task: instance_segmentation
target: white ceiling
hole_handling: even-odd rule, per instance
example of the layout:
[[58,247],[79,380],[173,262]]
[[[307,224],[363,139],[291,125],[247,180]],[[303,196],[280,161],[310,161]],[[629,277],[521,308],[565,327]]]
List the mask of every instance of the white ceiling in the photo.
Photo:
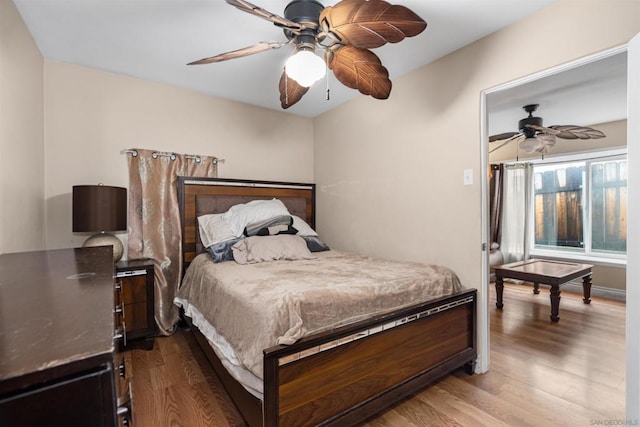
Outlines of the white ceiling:
[[[44,57],[48,59],[66,62],[174,85],[225,98],[280,111],[278,85],[284,62],[291,52],[290,45],[280,49],[220,63],[196,66],[185,66],[191,61],[270,40],[282,41],[286,39],[281,29],[262,19],[239,10],[219,0],[13,0]],[[419,35],[375,50],[393,79],[517,21],[556,0],[392,0],[391,3],[408,6],[428,23],[427,29]],[[330,76],[331,100],[326,101],[326,82],[317,82],[299,103],[286,111],[308,117],[314,117],[360,94],[356,91],[345,87]],[[288,0],[252,0],[255,4],[279,15],[283,13]],[[336,4],[337,0],[320,0],[326,6]]]

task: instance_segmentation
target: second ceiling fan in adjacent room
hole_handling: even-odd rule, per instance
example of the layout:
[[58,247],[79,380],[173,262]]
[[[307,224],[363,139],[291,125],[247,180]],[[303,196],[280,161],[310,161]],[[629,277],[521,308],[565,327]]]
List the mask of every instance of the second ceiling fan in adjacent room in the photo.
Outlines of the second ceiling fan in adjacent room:
[[537,153],[546,154],[556,143],[556,138],[575,140],[597,139],[605,137],[605,133],[589,127],[572,125],[553,125],[548,127],[544,127],[542,118],[533,116],[539,105],[537,104],[529,104],[522,107],[529,115],[519,121],[518,127],[519,131],[515,132],[509,132],[493,135],[489,137],[489,143],[500,142],[500,144],[491,149],[490,153],[510,143],[518,144],[518,148],[530,153]]

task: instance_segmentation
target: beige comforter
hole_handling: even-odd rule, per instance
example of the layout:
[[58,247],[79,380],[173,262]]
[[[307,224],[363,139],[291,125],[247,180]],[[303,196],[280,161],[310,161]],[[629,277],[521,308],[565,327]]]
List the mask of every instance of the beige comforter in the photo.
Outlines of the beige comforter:
[[332,250],[313,254],[318,258],[311,260],[265,262],[257,264],[240,265],[234,262],[213,263],[208,254],[202,254],[195,258],[188,269],[176,299],[178,305],[191,304],[227,339],[242,364],[259,378],[263,378],[262,350],[277,344],[291,344],[305,335],[357,321],[375,314],[461,291],[462,287],[455,273],[445,267],[377,259]]

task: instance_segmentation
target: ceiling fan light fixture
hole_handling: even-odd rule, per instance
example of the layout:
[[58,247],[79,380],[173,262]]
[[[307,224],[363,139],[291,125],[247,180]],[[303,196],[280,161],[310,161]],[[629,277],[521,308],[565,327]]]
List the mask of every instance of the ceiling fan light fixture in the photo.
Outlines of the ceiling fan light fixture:
[[536,137],[529,137],[519,143],[519,148],[529,153],[533,153],[539,148],[540,144],[540,143]]
[[324,60],[318,56],[311,49],[305,48],[300,49],[285,62],[285,70],[288,77],[296,81],[300,86],[309,87],[314,83],[324,77],[326,73],[326,66]]

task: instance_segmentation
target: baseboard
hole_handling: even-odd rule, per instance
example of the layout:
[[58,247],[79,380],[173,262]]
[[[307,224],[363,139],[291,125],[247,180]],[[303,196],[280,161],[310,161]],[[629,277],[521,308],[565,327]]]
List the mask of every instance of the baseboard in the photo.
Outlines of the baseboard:
[[[626,292],[625,290],[609,288],[595,286],[591,286],[591,296],[593,296],[611,299],[626,302]],[[582,283],[570,282],[566,284],[561,286],[561,290],[567,290],[578,293],[582,294],[583,290]]]
[[[619,301],[626,302],[626,291],[624,290],[594,286],[592,284],[591,291],[591,296],[605,298]],[[581,279],[579,282],[570,282],[561,286],[561,291],[565,290],[581,294],[584,292]],[[518,284],[525,283],[519,280],[509,278],[504,280],[506,281]],[[540,287],[549,287],[549,285],[544,284],[540,284]],[[493,287],[494,283],[492,280],[491,284]]]

